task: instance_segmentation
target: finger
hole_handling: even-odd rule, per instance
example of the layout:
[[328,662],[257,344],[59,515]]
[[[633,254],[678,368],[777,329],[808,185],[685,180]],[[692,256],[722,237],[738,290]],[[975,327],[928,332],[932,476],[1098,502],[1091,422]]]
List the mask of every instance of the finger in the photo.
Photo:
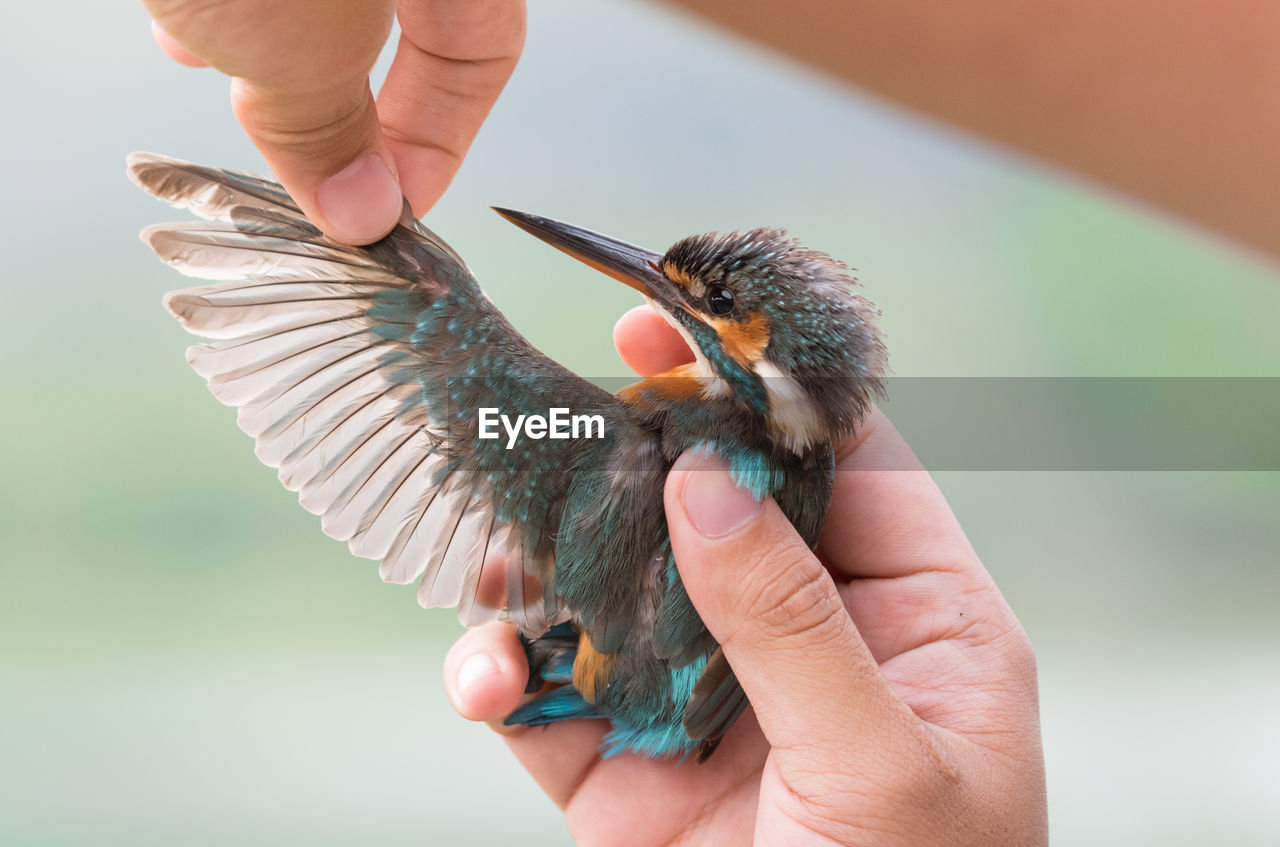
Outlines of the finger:
[[378,110],[402,183],[403,191],[420,217],[436,202],[456,173],[472,142],[517,63],[525,32],[525,6],[522,0],[401,0],[397,11],[402,33],[396,56],[378,97]]
[[206,63],[197,56],[186,49],[175,39],[156,21],[152,19],[151,26],[152,36],[162,51],[172,59],[180,64],[190,67],[197,68],[207,67]]
[[819,545],[829,564],[850,577],[894,578],[932,572],[966,575],[986,584],[988,577],[944,496],[895,427],[878,408],[871,409],[857,436],[837,449],[832,508]]
[[693,355],[688,345],[676,330],[650,306],[638,306],[623,314],[614,327],[613,340],[624,363],[641,376],[646,377],[662,373],[678,365],[693,361]]
[[511,625],[501,622],[495,622],[466,631],[449,651],[444,664],[444,680],[446,693],[455,710],[466,719],[476,721],[502,720],[517,707],[523,694],[528,674],[528,664],[522,647]]
[[894,695],[850,619],[833,580],[771,499],[759,502],[735,486],[723,462],[717,455],[690,451],[676,462],[666,484],[666,511],[676,563],[690,598],[713,636],[719,642],[753,706],[763,732],[776,749],[805,752],[810,763],[885,762],[885,756],[903,756],[903,742],[926,741],[906,706]]
[[943,495],[895,428],[879,410],[872,410],[857,436],[839,448],[832,501],[818,547],[821,557],[837,576],[850,580],[840,588],[851,617],[876,660],[882,663],[921,647],[965,635],[967,645],[1004,644],[1008,657],[1025,666],[1030,653],[1018,622],[973,549]]
[[[895,428],[879,410],[872,410],[857,436],[839,447],[833,497],[819,545],[819,554],[836,575],[850,580],[839,588],[849,614],[870,652],[916,714],[931,723],[964,731],[979,692],[987,715],[1006,709],[1016,716],[1036,695],[1035,659],[1025,632],[968,541],[942,494]],[[957,651],[964,660],[939,662],[937,656]],[[918,680],[928,678],[931,684],[920,687]]]
[[506,726],[501,722],[524,698],[523,693],[527,677],[527,659],[513,626],[503,622],[495,622],[467,631],[450,650],[445,662],[444,677],[446,692],[455,709],[466,719],[488,721],[493,729],[503,736],[512,751],[552,800],[562,807],[567,803],[598,759],[597,750],[608,725],[600,720],[578,720],[558,723],[543,727]]
[[507,571],[509,564],[505,551],[490,549],[486,553],[481,565],[480,573],[476,579],[476,589],[474,601],[477,606],[491,610],[505,609],[508,577]]
[[819,545],[829,564],[850,577],[889,577],[907,576],[925,569],[957,571],[982,568],[963,531],[937,485],[893,425],[878,408],[873,408],[861,425],[856,436],[837,448],[835,484],[831,509]]
[[367,76],[391,29],[395,0],[354,4],[343,0],[277,0],[271,3],[225,0],[216,4],[175,0],[143,0],[155,19],[185,50],[232,77],[231,105],[238,120],[271,168],[308,218],[331,237],[347,243],[366,244],[388,233],[402,215],[403,203],[392,157],[379,126]]
[[369,244],[387,234],[397,223],[403,211],[402,194],[392,155],[378,123],[376,107],[363,69],[359,75],[340,80],[325,89],[301,91],[263,87],[242,78],[233,81],[232,106],[238,120],[275,174],[309,219],[328,235],[344,243]]

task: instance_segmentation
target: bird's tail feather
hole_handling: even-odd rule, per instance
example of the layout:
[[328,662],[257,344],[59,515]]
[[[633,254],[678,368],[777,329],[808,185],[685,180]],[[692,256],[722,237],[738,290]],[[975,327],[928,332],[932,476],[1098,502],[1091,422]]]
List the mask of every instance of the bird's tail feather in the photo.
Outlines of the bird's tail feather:
[[605,718],[595,706],[585,701],[577,690],[568,684],[551,690],[534,700],[517,709],[503,721],[505,725],[541,726],[566,720],[585,718]]
[[577,654],[580,631],[573,623],[565,622],[556,625],[536,639],[520,635],[529,664],[529,680],[525,693],[533,693],[548,685],[552,687],[538,697],[515,710],[505,721],[506,725],[539,726],[570,719],[603,717],[596,707],[585,700],[572,683],[573,664]]

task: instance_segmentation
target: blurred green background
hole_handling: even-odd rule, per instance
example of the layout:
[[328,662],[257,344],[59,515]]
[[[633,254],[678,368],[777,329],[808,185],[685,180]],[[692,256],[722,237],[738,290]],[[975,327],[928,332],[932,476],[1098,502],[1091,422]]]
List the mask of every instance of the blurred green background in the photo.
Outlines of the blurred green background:
[[[438,683],[442,656],[459,630],[449,611],[420,612],[411,591],[381,585],[372,564],[348,556],[252,456],[252,445],[182,360],[188,338],[159,307],[161,292],[184,284],[136,241],[142,225],[180,216],[134,190],[122,173],[125,153],[144,148],[209,164],[260,169],[262,164],[229,117],[225,78],[171,64],[152,45],[140,6],[82,2],[5,5],[0,14],[4,95],[0,401],[0,844],[324,844],[569,843],[558,814],[491,735],[453,715]],[[493,203],[554,215],[659,249],[689,232],[776,223],[854,265],[884,316],[896,373],[906,376],[1280,376],[1280,273],[1227,246],[887,108],[652,4],[547,0],[533,5],[526,56],[450,192],[427,220],[467,258],[496,301],[544,350],[588,376],[625,374],[609,343],[611,323],[635,296],[521,234],[486,209]],[[1280,473],[946,472],[938,480],[1038,648],[1053,833],[1056,845],[1280,844],[1280,518]]]

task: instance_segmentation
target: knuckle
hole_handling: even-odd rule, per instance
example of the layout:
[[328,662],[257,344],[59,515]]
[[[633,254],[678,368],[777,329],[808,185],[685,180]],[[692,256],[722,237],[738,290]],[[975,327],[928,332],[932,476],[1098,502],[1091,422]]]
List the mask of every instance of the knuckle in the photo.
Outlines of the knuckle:
[[807,774],[791,766],[781,776],[782,787],[778,804],[781,810],[792,822],[826,840],[842,844],[933,843],[927,831],[930,814],[946,797],[939,794],[937,783],[922,777],[896,775],[890,771],[878,771],[876,781],[852,781],[834,777],[831,767],[823,767]]
[[247,130],[258,139],[259,143],[286,154],[298,154],[320,159],[346,160],[364,148],[365,128],[374,118],[372,100],[365,96],[336,98],[327,98],[317,95],[296,99],[283,100],[263,97],[252,88],[240,85],[233,94],[236,113]]
[[1009,671],[1010,676],[1024,687],[1030,687],[1033,691],[1037,688],[1038,670],[1034,648],[1028,635],[1021,625],[1016,624],[1003,638],[1004,655]]
[[743,583],[745,618],[760,626],[770,638],[792,637],[828,630],[844,613],[844,607],[827,574],[807,552],[801,557],[795,550],[773,550],[763,555],[753,577]]

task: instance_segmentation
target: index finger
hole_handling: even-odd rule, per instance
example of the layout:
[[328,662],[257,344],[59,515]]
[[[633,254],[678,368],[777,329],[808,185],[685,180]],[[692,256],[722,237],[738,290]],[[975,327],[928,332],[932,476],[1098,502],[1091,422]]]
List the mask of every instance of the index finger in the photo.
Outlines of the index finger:
[[818,547],[830,566],[848,577],[896,578],[926,571],[986,574],[946,500],[932,478],[886,416],[873,406],[854,436],[836,447],[836,470],[832,503]]

